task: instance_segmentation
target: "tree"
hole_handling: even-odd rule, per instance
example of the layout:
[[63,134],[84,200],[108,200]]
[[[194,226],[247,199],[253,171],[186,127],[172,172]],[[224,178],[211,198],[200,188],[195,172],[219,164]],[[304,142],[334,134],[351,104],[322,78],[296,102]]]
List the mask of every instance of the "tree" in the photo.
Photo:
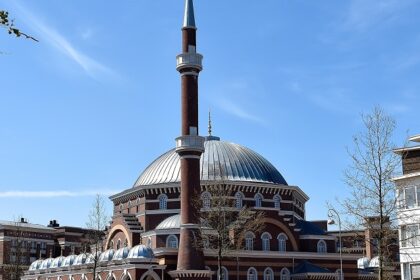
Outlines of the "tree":
[[379,259],[378,276],[379,280],[390,278],[385,268],[391,264],[391,253],[395,249],[398,232],[395,227],[396,211],[396,204],[395,187],[392,181],[400,164],[400,159],[393,151],[395,146],[392,142],[392,136],[396,126],[396,121],[379,107],[375,107],[370,114],[362,114],[362,119],[365,129],[353,138],[353,149],[348,149],[351,163],[344,173],[344,179],[350,190],[350,195],[341,202],[344,212],[351,219],[350,226],[360,228],[361,226],[367,229],[371,234],[366,240],[376,251]]
[[235,202],[232,198],[232,193],[224,184],[215,186],[209,186],[206,192],[203,193],[200,199],[196,199],[195,205],[201,222],[200,232],[202,237],[202,242],[199,246],[210,250],[214,250],[217,254],[218,267],[217,271],[218,279],[222,280],[222,262],[224,257],[228,255],[230,251],[242,249],[246,232],[258,232],[262,230],[263,226],[263,220],[264,214],[250,209],[245,206],[239,209],[235,207]]
[[30,243],[24,239],[24,233],[22,225],[25,221],[21,216],[16,220],[15,220],[13,229],[11,232],[12,237],[10,243],[10,247],[9,258],[8,264],[4,267],[5,273],[5,280],[19,280],[28,267],[30,247]]
[[102,251],[103,245],[104,231],[108,223],[108,218],[105,207],[104,200],[99,194],[97,194],[91,208],[86,225],[88,230],[89,230],[87,235],[88,243],[92,255],[93,265],[92,271],[93,279],[96,279],[96,272],[99,261],[100,252]]
[[35,38],[23,32],[19,29],[15,27],[14,20],[9,19],[9,14],[8,12],[4,10],[0,10],[0,27],[2,27],[6,29],[9,34],[12,34],[16,36],[16,37],[20,37],[22,36],[28,39],[38,42],[39,41]]

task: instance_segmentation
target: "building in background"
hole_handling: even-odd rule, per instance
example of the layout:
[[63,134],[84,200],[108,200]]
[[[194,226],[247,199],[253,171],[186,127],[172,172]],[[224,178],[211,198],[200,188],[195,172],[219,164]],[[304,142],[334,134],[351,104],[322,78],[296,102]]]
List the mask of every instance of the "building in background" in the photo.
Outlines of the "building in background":
[[420,134],[409,139],[414,145],[394,150],[396,153],[402,157],[402,165],[403,175],[394,179],[397,188],[398,206],[397,214],[400,230],[400,250],[401,272],[403,280],[416,279],[420,279],[420,240],[419,236],[420,214],[420,144]]
[[17,275],[21,274],[29,268],[30,264],[39,259],[45,259],[82,253],[86,249],[88,230],[74,227],[61,227],[55,220],[51,221],[47,226],[29,223],[26,219],[22,218],[17,221],[0,221],[0,280],[14,279]]

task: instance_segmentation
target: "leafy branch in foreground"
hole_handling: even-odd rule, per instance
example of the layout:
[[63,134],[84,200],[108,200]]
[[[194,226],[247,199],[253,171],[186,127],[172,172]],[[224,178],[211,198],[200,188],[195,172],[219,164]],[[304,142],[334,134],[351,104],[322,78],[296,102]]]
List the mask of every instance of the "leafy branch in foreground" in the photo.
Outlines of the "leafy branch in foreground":
[[25,37],[26,39],[30,39],[34,41],[39,42],[37,39],[30,35],[21,31],[21,30],[15,27],[14,21],[13,19],[9,19],[9,14],[7,11],[1,10],[0,11],[0,26],[6,29],[9,34],[14,35],[17,37]]

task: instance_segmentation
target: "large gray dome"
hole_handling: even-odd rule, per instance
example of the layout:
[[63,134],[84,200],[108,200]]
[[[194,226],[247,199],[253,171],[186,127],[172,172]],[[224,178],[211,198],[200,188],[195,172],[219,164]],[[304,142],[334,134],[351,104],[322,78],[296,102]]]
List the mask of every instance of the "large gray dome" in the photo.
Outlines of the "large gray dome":
[[[245,147],[232,143],[222,141],[217,137],[206,137],[205,145],[205,151],[201,158],[200,165],[201,177],[201,181],[218,181],[222,180],[233,181],[241,181],[271,183],[287,185],[286,181],[276,168],[272,164],[259,154]],[[149,185],[165,183],[172,183],[180,181],[180,163],[178,154],[172,149],[159,157],[149,165],[136,181],[134,187],[145,185]]]

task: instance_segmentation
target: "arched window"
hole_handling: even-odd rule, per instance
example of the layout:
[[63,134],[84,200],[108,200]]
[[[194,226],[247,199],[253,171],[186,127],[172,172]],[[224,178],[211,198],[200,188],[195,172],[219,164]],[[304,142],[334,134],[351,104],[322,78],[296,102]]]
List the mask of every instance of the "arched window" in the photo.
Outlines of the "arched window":
[[128,243],[127,239],[125,239],[123,245],[125,247],[127,247]]
[[210,209],[211,207],[211,194],[208,192],[203,192],[201,196],[202,201],[202,205],[204,209]]
[[326,253],[327,251],[327,245],[325,241],[323,240],[319,240],[317,244],[317,252],[320,253]]
[[262,245],[262,250],[265,251],[270,251],[270,239],[272,239],[271,235],[267,232],[265,232],[261,235]]
[[175,235],[171,235],[167,237],[166,243],[166,247],[169,248],[178,248],[178,239]]
[[258,278],[257,272],[255,268],[252,267],[248,269],[247,276],[247,280],[257,280]]
[[281,199],[280,195],[276,194],[273,199],[274,201],[274,208],[279,209],[281,208]]
[[159,209],[167,209],[167,202],[168,198],[166,194],[162,194],[158,197],[159,203]]
[[281,271],[280,276],[280,280],[290,280],[290,273],[288,269],[287,268],[283,268]]
[[226,267],[222,266],[221,271],[221,279],[224,280],[229,280],[229,278],[228,271]]
[[254,240],[255,236],[252,232],[247,232],[245,235],[245,250],[247,250],[252,251],[253,249]]
[[282,252],[286,252],[287,250],[286,242],[288,238],[287,237],[284,233],[280,233],[277,238],[278,240],[279,251]]
[[114,249],[114,242],[112,239],[109,244],[108,249]]
[[262,203],[263,197],[260,193],[258,193],[254,196],[255,202],[255,207],[262,207]]
[[127,205],[127,213],[130,214],[131,202],[130,200]]
[[243,206],[243,194],[239,192],[238,191],[235,195],[235,206],[237,209],[241,209]]
[[118,239],[116,247],[116,250],[120,249],[121,245],[121,241],[122,240]]
[[146,246],[150,248],[152,247],[152,238],[150,237],[147,238]]
[[264,270],[264,274],[262,275],[264,275],[263,279],[266,280],[274,280],[274,273],[272,269],[268,267]]

